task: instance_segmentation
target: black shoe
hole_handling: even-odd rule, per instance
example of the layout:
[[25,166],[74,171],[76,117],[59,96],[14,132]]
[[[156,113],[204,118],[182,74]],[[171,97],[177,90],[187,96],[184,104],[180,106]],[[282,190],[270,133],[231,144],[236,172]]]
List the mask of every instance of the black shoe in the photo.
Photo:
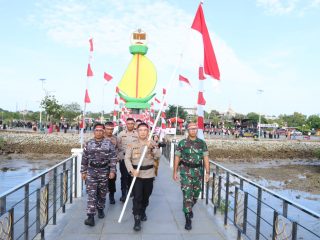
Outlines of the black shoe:
[[120,197],[120,201],[123,202],[125,202],[127,193],[126,194],[126,190],[122,190],[122,196]]
[[89,214],[88,217],[84,222],[85,225],[91,226],[95,226],[94,215],[93,214]]
[[189,214],[190,218],[193,218],[193,212],[192,210]]
[[192,228],[192,224],[191,220],[190,215],[191,214],[187,213],[185,215],[186,220],[185,229],[187,230],[191,230]]
[[115,204],[115,202],[114,193],[109,193],[109,203],[111,204]]
[[98,209],[98,218],[99,218],[101,219],[105,217],[105,214],[103,209]]
[[135,221],[133,229],[136,231],[140,231],[141,229],[141,222],[140,215],[135,215],[134,217],[134,221]]
[[141,221],[147,221],[147,215],[144,213],[142,213],[140,217]]

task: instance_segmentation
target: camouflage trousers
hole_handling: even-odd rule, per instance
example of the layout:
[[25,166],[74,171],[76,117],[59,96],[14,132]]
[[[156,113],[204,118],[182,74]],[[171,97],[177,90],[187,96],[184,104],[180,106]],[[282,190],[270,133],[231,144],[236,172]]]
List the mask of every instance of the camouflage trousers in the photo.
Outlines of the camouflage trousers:
[[106,170],[99,169],[93,168],[95,169],[88,169],[88,173],[86,181],[87,201],[87,214],[94,214],[95,216],[96,210],[97,209],[103,209],[105,208],[106,196],[108,188],[108,172],[106,172]]
[[198,198],[201,191],[201,175],[199,176],[192,176],[188,174],[181,174],[180,176],[181,188],[183,195],[183,209],[182,209],[184,213],[190,213],[192,210],[192,208],[196,202]]

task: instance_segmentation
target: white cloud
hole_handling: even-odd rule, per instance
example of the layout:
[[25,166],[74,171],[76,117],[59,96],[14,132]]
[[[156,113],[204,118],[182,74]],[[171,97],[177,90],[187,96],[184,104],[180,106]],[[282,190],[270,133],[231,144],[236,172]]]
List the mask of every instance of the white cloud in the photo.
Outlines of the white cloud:
[[[169,103],[175,104],[177,97],[184,100],[178,103],[185,106],[194,106],[196,102],[198,66],[202,59],[202,53],[196,46],[201,37],[192,36],[190,28],[195,13],[189,13],[170,4],[165,1],[129,1],[125,3],[118,1],[102,1],[94,0],[89,2],[85,1],[54,1],[55,4],[44,2],[36,11],[42,15],[33,15],[30,19],[40,27],[46,30],[49,37],[60,44],[83,49],[88,52],[88,40],[90,36],[94,38],[95,55],[105,56],[111,68],[114,60],[121,63],[122,68],[117,70],[120,77],[124,72],[130,57],[128,50],[130,35],[133,30],[141,28],[147,32],[149,37],[149,51],[147,55],[157,68],[158,76],[157,92],[161,92],[162,87],[166,86],[171,77],[173,70],[177,63],[181,52],[183,52],[182,62],[177,74],[181,73],[186,75],[192,81],[193,89],[189,89],[182,93],[176,87],[168,99]],[[217,85],[215,80],[207,80],[205,96],[209,107],[224,110],[232,103],[236,105],[235,110],[241,111],[245,108],[253,109],[256,103],[249,100],[244,102],[242,95],[249,95],[255,92],[265,80],[249,63],[242,60],[227,42],[222,39],[211,31],[211,37],[221,72],[221,82]],[[99,111],[101,99],[97,95],[96,100],[92,97],[92,106],[96,106],[92,111]],[[99,87],[92,84],[88,92],[100,92]],[[110,96],[105,99],[112,101]],[[212,30],[208,21],[208,28]],[[98,65],[96,58],[94,64]]]
[[270,14],[279,15],[288,14],[295,10],[298,0],[257,0],[257,5],[262,7]]
[[299,16],[303,16],[307,11],[318,8],[320,7],[320,0],[256,0],[257,6],[264,8],[267,14],[276,15],[285,15],[295,13],[299,15]]

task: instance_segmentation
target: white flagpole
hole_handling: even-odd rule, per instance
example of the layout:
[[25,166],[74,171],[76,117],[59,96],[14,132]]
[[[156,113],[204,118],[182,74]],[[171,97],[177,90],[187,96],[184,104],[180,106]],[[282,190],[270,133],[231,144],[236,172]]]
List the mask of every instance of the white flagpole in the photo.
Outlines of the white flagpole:
[[[121,223],[127,204],[130,198],[131,193],[135,182],[136,181],[136,177],[134,177],[131,184],[127,195],[126,200],[122,209],[120,216],[118,220],[118,223]],[[183,55],[184,54],[180,54],[180,57],[178,63],[175,68],[171,76],[168,88],[167,87],[168,93],[172,85],[173,80],[176,78],[176,73],[178,69],[180,66]],[[161,114],[167,94],[163,95],[159,111],[155,120],[154,126],[156,126]],[[147,151],[147,146],[145,146],[143,150],[143,152],[140,159],[136,170],[139,171],[144,158]],[[155,127],[153,127],[149,135],[148,140],[149,142],[155,130]]]

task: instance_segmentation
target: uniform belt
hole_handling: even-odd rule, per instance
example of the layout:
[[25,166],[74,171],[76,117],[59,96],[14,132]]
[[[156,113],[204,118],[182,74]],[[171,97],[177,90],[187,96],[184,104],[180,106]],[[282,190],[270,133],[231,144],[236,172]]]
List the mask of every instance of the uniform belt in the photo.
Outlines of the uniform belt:
[[181,161],[180,160],[179,165],[183,165],[188,167],[191,168],[197,168],[202,166],[202,164],[200,163],[196,164],[194,163],[190,163],[185,161]]
[[[144,165],[146,166],[142,166],[141,165],[140,170],[146,170],[150,169],[154,167],[154,165]],[[137,169],[138,165],[132,165],[134,169]]]
[[100,163],[90,162],[90,166],[96,168],[104,168],[108,166],[108,162],[104,163]]

